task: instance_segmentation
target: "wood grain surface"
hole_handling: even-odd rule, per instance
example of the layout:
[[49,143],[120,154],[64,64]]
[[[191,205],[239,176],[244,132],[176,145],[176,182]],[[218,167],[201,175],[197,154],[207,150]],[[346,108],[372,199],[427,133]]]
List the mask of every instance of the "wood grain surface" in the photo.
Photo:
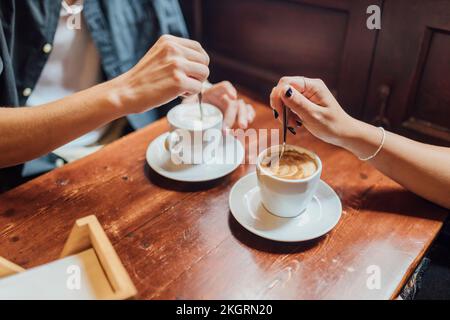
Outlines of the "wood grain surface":
[[[75,220],[92,214],[97,216],[138,290],[137,299],[386,299],[395,297],[428,248],[440,229],[447,211],[424,200],[407,191],[366,163],[361,162],[348,152],[321,142],[303,130],[289,141],[317,152],[323,163],[323,180],[333,187],[343,202],[343,214],[340,222],[330,233],[316,240],[304,243],[284,244],[265,240],[248,232],[236,222],[229,211],[228,200],[230,189],[239,178],[255,170],[253,165],[243,164],[231,175],[213,182],[200,184],[187,184],[170,181],[157,175],[146,164],[145,153],[149,143],[169,128],[165,118],[142,130],[129,135],[88,157],[51,172],[0,196],[0,256],[26,268],[46,263],[58,258]],[[246,98],[255,105],[258,113],[253,128],[279,128],[268,106]],[[380,272],[381,285],[379,289],[369,289],[367,282],[375,265]]]

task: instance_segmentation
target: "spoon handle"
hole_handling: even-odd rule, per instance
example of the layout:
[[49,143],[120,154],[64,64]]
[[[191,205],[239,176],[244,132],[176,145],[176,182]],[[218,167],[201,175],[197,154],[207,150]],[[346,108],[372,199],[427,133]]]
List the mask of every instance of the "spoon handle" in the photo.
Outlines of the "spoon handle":
[[283,142],[282,149],[280,155],[280,159],[281,159],[285,151],[285,148],[287,139],[288,121],[288,110],[286,106],[286,105],[283,104]]
[[203,113],[202,98],[202,92],[199,92],[198,95],[199,107],[200,113],[200,117],[202,121],[203,119]]

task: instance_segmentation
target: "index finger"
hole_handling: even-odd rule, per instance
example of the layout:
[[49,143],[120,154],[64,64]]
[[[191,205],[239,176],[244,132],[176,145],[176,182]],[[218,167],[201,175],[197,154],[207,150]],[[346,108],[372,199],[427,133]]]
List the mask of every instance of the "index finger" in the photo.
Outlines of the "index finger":
[[207,66],[209,65],[210,60],[208,55],[192,49],[181,45],[177,43],[176,45],[182,52],[184,56],[184,57],[190,61],[199,63],[203,64]]
[[279,119],[279,115],[281,115],[281,112],[283,107],[283,103],[281,99],[280,92],[280,87],[278,86],[276,87],[274,87],[270,96],[270,104],[275,113],[277,119],[278,117]]
[[183,46],[197,51],[202,53],[207,54],[205,50],[203,48],[201,44],[197,41],[189,39],[178,37],[170,35],[166,35],[166,37]]

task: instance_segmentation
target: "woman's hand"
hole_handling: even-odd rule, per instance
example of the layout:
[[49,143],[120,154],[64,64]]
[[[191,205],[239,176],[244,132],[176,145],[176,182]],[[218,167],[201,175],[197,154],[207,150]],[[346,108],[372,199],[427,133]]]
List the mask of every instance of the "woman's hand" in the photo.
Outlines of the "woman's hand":
[[292,129],[303,125],[315,136],[324,141],[340,146],[344,143],[345,139],[351,135],[351,131],[357,122],[345,112],[336,100],[323,81],[319,79],[311,79],[303,77],[285,77],[280,80],[278,84],[271,93],[270,102],[275,114],[279,119],[282,112],[282,107],[284,103],[292,112],[289,121],[289,125]]
[[231,83],[227,81],[223,81],[212,86],[203,92],[203,101],[214,105],[220,108],[224,114],[224,124],[227,128],[231,128],[237,120],[238,126],[241,128],[246,129],[250,123],[254,120],[256,114],[253,107],[237,97],[237,91]]
[[163,35],[148,52],[136,66],[123,75],[114,80],[119,87],[117,95],[112,97],[112,101],[117,101],[116,105],[122,106],[126,110],[122,110],[124,114],[145,112],[148,109],[154,108],[167,103],[179,96],[186,95],[193,95],[199,93],[202,88],[202,83],[209,77],[209,70],[208,66],[210,61],[207,54],[198,42],[169,35]]
[[271,96],[271,106],[280,115],[284,103],[292,111],[289,125],[295,127],[297,121],[302,120],[306,128],[315,136],[325,141],[345,148],[361,159],[366,159],[380,171],[409,190],[425,198],[446,208],[450,208],[450,199],[448,195],[450,188],[450,148],[438,147],[417,142],[384,130],[350,117],[341,107],[324,83],[318,79],[310,79],[302,77],[286,77],[281,79],[277,86],[273,90]]
[[[238,99],[237,92],[233,85],[228,81],[225,81],[212,85],[203,92],[203,102],[212,104],[221,109],[224,115],[224,128],[231,128],[235,124],[236,120],[240,128],[246,129],[250,123],[252,123],[256,115],[254,108],[240,99]],[[185,99],[184,102],[189,103],[198,102],[197,97],[193,96]]]

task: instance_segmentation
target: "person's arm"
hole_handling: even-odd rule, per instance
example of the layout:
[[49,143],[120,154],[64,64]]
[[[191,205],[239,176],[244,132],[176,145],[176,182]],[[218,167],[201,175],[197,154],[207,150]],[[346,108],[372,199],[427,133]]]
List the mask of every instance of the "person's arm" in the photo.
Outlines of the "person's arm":
[[196,94],[202,89],[202,84],[209,76],[209,58],[198,42],[169,36],[162,36],[137,65],[128,72],[112,80],[54,102],[35,107],[11,108],[0,108],[0,168],[8,167],[25,162],[47,153],[94,129],[102,126],[111,121],[129,114],[142,112],[162,105],[181,95],[190,94]]
[[[355,119],[351,117],[344,111],[323,82],[318,79],[310,79],[302,77],[284,77],[271,93],[271,106],[279,112],[283,103],[291,109],[295,115],[289,121],[293,127],[300,118],[308,130],[317,137],[325,141],[347,149],[360,158],[367,158],[374,154],[381,144],[383,136],[381,129]],[[428,145],[414,141],[387,131],[385,142],[380,152],[370,162],[379,170],[411,191],[437,204],[450,209],[450,148]]]

